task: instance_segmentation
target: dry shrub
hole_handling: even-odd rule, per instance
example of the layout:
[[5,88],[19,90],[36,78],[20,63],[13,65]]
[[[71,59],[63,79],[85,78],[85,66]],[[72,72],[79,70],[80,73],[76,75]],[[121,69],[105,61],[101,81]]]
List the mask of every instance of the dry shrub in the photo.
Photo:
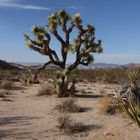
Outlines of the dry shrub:
[[108,96],[104,96],[106,97],[103,97],[100,101],[98,105],[98,108],[101,113],[105,113],[113,115],[117,113],[119,111],[120,107],[119,103],[117,103],[119,102],[115,100],[117,99],[114,99]]
[[64,113],[69,112],[73,113],[76,112],[81,112],[82,110],[80,106],[78,106],[75,102],[77,101],[72,98],[70,99],[62,100],[61,103],[56,106],[56,108],[59,112],[63,113],[66,112]]
[[[118,68],[103,68],[87,69],[75,69],[72,73],[71,75],[76,75],[77,78],[78,76],[78,81],[79,81],[83,82],[81,81],[97,82],[110,83],[121,84],[125,82],[129,82],[130,81],[127,75],[127,73],[130,68],[128,67],[120,67]],[[56,72],[57,68],[48,68],[43,70],[38,74],[38,76],[39,78],[44,80],[48,80],[50,78],[54,78],[54,72]],[[4,76],[4,74],[2,73],[0,73],[0,78]],[[131,68],[135,70],[137,68],[133,67],[135,68]],[[140,72],[140,67],[139,70]],[[19,74],[20,76],[20,71]]]
[[72,73],[76,74],[79,79],[78,81],[84,82],[83,79],[90,82],[96,82],[111,83],[120,84],[124,82],[124,81],[128,81],[128,79],[126,73],[126,72],[128,68],[126,67],[120,67],[116,68],[103,68],[87,69],[75,69],[77,70]]
[[52,83],[49,83],[41,85],[40,90],[39,88],[37,96],[44,96],[53,95],[55,92],[55,88],[53,84]]
[[8,98],[3,98],[2,101],[10,102],[14,101]]
[[32,84],[31,77],[24,75],[25,76],[21,76],[20,81],[24,86],[28,86],[28,85]]
[[72,134],[83,131],[83,128],[85,128],[81,126],[84,126],[79,123],[75,123],[71,120],[69,115],[65,114],[62,114],[62,115],[58,117],[57,122],[58,120],[58,128],[64,132],[64,133],[68,134]]
[[5,80],[3,80],[2,82],[1,80],[0,87],[2,89],[11,90],[13,87],[13,82]]
[[12,94],[8,91],[0,91],[0,98],[2,98],[7,97],[5,96]]
[[103,89],[100,90],[100,95],[102,96],[106,95],[106,91]]
[[0,92],[0,98],[2,98],[6,97],[5,93],[4,92]]
[[72,122],[70,119],[70,116],[65,114],[61,115],[60,115],[57,120],[58,122],[58,127],[61,129],[65,129],[69,127]]

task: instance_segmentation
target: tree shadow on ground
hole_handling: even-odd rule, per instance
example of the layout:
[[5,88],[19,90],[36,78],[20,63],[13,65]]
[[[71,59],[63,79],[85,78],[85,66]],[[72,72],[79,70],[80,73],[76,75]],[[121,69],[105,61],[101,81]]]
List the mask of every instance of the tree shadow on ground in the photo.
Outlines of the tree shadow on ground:
[[75,135],[79,134],[77,135],[84,134],[85,134],[89,132],[90,131],[102,128],[102,126],[100,125],[88,124],[88,125],[80,123],[75,123],[73,124],[72,124],[66,128],[64,129],[60,129],[59,127],[59,129],[62,135],[63,134],[70,135],[74,135],[77,134]]
[[81,113],[90,111],[91,110],[93,109],[89,107],[81,107],[80,110]]
[[[99,129],[103,127],[101,125],[97,125],[91,124],[90,125],[80,124],[79,125],[75,124],[75,130],[76,128],[78,132],[87,132],[95,129]],[[77,129],[76,127],[77,125]]]
[[22,125],[26,124],[24,125],[29,124],[29,121],[35,119],[37,119],[37,117],[33,117],[23,116],[15,117],[17,116],[13,116],[11,117],[0,117],[0,126],[6,125],[17,124],[22,124]]
[[30,120],[37,119],[37,117],[20,116],[19,117],[11,116],[13,117],[0,117],[0,126],[1,128],[8,127],[4,130],[5,129],[0,129],[0,139],[13,138],[18,139],[16,138],[24,139],[29,138],[29,137],[32,132],[27,131],[27,129],[23,127],[24,128],[19,127],[21,128],[17,128],[17,126],[22,125],[20,126],[26,125],[26,126],[30,125],[32,121]]
[[30,134],[32,134],[32,132],[31,132],[27,131],[29,132],[24,132],[25,130],[20,129],[20,131],[24,131],[23,132],[19,132],[18,133],[19,129],[15,129],[11,128],[13,129],[1,130],[0,131],[0,139],[13,139],[11,138],[18,139],[29,139],[30,138]]
[[85,94],[75,94],[75,97],[82,98],[98,98],[103,97],[101,95],[97,95]]

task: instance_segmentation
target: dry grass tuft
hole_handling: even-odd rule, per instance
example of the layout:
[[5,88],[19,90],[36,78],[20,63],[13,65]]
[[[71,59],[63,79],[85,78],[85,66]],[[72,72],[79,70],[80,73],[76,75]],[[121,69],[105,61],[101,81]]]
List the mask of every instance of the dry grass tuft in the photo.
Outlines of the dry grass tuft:
[[8,98],[3,98],[2,101],[10,102],[14,101]]
[[58,127],[61,129],[65,129],[69,127],[72,122],[70,119],[70,116],[65,114],[61,115],[60,115],[57,120],[58,122]]
[[2,98],[6,97],[5,93],[4,92],[0,92],[0,98]]
[[81,112],[82,110],[82,108],[75,103],[77,101],[72,98],[69,99],[68,99],[61,101],[61,103],[56,106],[56,108],[60,113],[64,113],[71,112],[72,113],[77,112]]
[[11,92],[7,91],[0,91],[0,98],[2,98],[6,97],[6,96],[11,94]]
[[103,89],[100,90],[100,95],[103,96],[105,96],[106,95],[106,91]]
[[54,94],[54,90],[55,88],[53,84],[52,84],[46,83],[48,84],[41,85],[40,90],[39,88],[37,96],[49,96]]
[[28,85],[32,84],[31,77],[27,76],[28,75],[23,75],[22,77],[21,75],[20,81],[24,86],[28,86]]
[[5,80],[3,80],[2,82],[1,80],[0,87],[2,89],[11,90],[13,87],[13,82]]
[[108,114],[112,115],[116,114],[119,110],[119,106],[120,106],[118,102],[114,99],[110,97],[106,96],[104,97],[100,100],[100,101],[98,105],[99,112]]
[[75,123],[71,120],[69,115],[65,114],[62,114],[62,115],[58,117],[57,122],[58,120],[58,128],[62,131],[67,134],[72,134],[77,133],[83,131],[84,131],[84,129],[83,125],[82,125],[79,123]]

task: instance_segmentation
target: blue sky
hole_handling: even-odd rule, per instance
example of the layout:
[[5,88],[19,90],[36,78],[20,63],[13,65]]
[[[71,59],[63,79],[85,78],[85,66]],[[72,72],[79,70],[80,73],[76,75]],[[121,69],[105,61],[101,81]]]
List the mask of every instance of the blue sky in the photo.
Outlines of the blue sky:
[[[31,33],[30,30],[33,24],[39,25],[43,26],[47,24],[47,18],[48,14],[60,9],[64,9],[71,14],[80,13],[83,20],[83,25],[90,24],[95,25],[96,31],[96,39],[101,39],[103,42],[104,53],[95,55],[95,62],[100,62],[121,64],[132,63],[140,63],[140,4],[140,0],[0,0],[0,58],[7,61],[20,62],[45,62],[47,59],[47,57],[42,56],[36,52],[34,52],[29,49],[25,48],[25,43],[23,35],[25,33]],[[52,41],[52,46],[58,48],[59,47],[56,41]],[[70,57],[68,62],[72,62],[74,57]]]

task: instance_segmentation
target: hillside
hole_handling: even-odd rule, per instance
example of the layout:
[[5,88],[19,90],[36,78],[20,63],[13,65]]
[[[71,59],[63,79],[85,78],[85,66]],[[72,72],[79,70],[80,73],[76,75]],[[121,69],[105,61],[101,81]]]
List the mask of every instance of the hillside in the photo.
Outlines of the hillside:
[[0,69],[19,69],[19,68],[3,60],[0,60]]

